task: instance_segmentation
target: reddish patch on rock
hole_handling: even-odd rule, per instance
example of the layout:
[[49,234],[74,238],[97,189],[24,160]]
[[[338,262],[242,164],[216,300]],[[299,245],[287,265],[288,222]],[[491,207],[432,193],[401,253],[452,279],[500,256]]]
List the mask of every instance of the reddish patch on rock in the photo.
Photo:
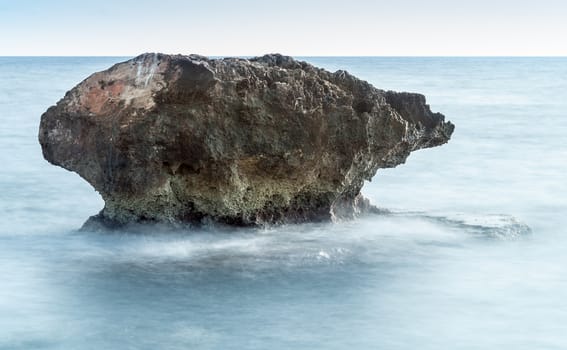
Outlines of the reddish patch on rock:
[[120,99],[125,87],[124,81],[115,81],[111,84],[99,84],[97,81],[96,85],[91,84],[87,87],[88,91],[82,95],[81,102],[82,107],[91,112],[97,114],[103,114],[113,108],[112,105]]

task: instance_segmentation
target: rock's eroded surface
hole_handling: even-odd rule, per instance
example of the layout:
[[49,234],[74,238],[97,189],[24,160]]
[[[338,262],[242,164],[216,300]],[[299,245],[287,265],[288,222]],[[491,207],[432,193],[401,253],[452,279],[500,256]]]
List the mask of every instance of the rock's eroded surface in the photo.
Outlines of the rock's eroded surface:
[[449,140],[454,128],[441,114],[431,112],[422,95],[379,90],[344,71],[332,73],[286,56],[268,55],[247,60],[238,58],[210,59],[195,55],[145,54],[92,75],[68,92],[62,100],[42,114],[39,136],[44,156],[49,162],[79,174],[101,194],[105,202],[105,208],[88,222],[119,225],[136,222],[195,223],[209,221],[240,225],[318,220],[351,217],[372,207],[359,193],[365,179],[370,180],[379,168],[393,167],[404,162],[411,151],[443,144]]

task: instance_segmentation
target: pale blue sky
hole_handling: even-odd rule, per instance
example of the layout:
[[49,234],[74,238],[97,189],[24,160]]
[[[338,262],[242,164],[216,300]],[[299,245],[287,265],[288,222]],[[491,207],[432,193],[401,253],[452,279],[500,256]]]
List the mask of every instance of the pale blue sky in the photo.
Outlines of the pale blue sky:
[[199,0],[163,0],[159,1],[141,0],[0,0],[0,55],[113,55],[132,56],[143,52],[198,53],[205,55],[256,55],[274,51],[296,56],[325,55],[567,55],[567,0],[476,0],[472,1],[444,0],[311,0],[264,1],[254,0]]

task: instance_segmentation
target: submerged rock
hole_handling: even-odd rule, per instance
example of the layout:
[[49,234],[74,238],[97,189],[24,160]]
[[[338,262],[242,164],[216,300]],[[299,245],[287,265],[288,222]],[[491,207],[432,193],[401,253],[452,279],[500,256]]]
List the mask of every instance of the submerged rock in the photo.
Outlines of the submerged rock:
[[105,208],[86,223],[113,226],[139,222],[184,223],[218,222],[234,225],[248,225],[348,218],[373,208],[360,194],[364,180],[370,180],[379,168],[393,167],[404,162],[412,150],[445,144],[455,128],[442,114],[431,112],[422,95],[379,90],[344,71],[330,72],[289,57],[275,54],[251,59],[232,58],[210,59],[195,55],[144,54],[90,76],[66,94],[64,98],[42,115],[39,136],[44,156],[49,162],[79,174],[101,194],[105,202]]

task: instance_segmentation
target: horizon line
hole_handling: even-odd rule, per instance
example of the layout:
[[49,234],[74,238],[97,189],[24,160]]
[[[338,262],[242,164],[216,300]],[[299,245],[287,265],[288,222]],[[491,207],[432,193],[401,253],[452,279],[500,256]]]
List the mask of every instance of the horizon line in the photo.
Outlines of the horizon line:
[[[307,55],[300,55],[282,54],[283,56],[298,57],[323,58],[327,57],[332,58],[356,58],[360,57],[373,58],[457,58],[567,58],[567,55],[388,55]],[[46,58],[62,58],[66,57],[70,58],[93,57],[98,57],[102,58],[106,57],[110,58],[115,57],[119,58],[130,57],[136,57],[145,53],[155,53],[153,52],[145,52],[133,55],[98,55],[100,54],[94,55],[0,55],[1,58],[25,58],[29,57]],[[244,58],[249,57],[259,57],[270,54],[281,54],[276,52],[271,52],[259,55],[210,55],[196,54],[206,57],[218,58],[231,57],[240,57]],[[172,53],[170,54],[162,52],[154,52],[157,53],[172,55],[192,55],[190,54]]]

